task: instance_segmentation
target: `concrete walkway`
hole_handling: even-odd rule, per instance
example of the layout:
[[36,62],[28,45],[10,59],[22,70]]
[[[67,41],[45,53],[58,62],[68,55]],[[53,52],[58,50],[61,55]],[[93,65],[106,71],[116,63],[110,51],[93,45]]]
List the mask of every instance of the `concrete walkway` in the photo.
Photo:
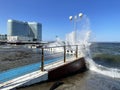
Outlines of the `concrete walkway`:
[[77,58],[73,57],[69,57],[71,58],[67,58],[66,63],[63,62],[63,60],[60,60],[49,64],[45,65],[44,69],[45,71],[38,70],[24,75],[11,80],[5,82],[0,84],[0,90],[8,90],[18,87],[24,86],[28,86],[32,84],[44,81],[48,80],[48,70],[55,68],[68,63],[73,61]]

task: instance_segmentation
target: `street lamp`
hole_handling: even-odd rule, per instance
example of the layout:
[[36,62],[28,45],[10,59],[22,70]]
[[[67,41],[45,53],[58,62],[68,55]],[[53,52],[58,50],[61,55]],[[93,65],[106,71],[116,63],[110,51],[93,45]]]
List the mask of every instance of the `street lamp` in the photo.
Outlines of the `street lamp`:
[[77,44],[77,22],[81,20],[80,19],[83,17],[83,13],[79,13],[78,15],[73,16],[69,16],[69,20],[74,22],[74,26],[75,34],[75,44]]
[[79,14],[74,16],[73,18],[73,16],[69,16],[69,20],[72,21],[73,19],[74,23],[74,30],[78,29],[76,27],[76,23],[82,18],[83,14],[84,13],[79,13]]
[[83,14],[84,13],[79,13],[79,17],[82,18]]

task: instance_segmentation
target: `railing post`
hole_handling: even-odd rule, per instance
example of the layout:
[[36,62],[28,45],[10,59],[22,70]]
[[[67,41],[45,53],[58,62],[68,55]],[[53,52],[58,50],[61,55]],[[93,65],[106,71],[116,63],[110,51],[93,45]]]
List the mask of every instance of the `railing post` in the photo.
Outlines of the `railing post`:
[[66,61],[66,46],[64,46],[64,64]]
[[76,58],[78,58],[78,45],[76,45]]
[[44,71],[44,48],[42,48],[41,59],[41,71]]

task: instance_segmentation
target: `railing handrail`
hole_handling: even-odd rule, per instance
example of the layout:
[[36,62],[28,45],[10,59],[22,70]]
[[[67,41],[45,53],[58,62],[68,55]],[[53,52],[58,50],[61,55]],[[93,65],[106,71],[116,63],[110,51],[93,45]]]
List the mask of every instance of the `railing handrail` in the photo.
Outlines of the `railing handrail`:
[[71,47],[75,46],[75,57],[78,58],[78,46],[83,46],[81,45],[64,45],[62,46],[47,47],[42,47],[41,50],[42,50],[41,55],[42,55],[41,58],[41,71],[44,71],[44,55],[45,57],[44,53],[44,49],[51,48],[57,48],[62,47],[63,49],[63,51],[64,55],[63,53],[64,59],[64,64],[66,61],[66,51],[67,49],[66,48],[71,46]]
[[59,46],[47,47],[41,47],[45,49],[48,48],[53,48],[62,47],[67,46],[65,47],[70,46],[83,46],[81,45],[61,45],[63,46]]

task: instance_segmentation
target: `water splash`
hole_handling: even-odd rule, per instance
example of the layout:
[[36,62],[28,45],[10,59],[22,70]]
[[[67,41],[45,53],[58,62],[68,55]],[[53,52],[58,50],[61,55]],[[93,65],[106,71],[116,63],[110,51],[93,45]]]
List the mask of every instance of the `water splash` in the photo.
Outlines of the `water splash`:
[[[101,74],[109,76],[115,78],[120,78],[120,71],[119,69],[111,68],[106,67],[95,63],[92,59],[91,52],[90,53],[90,48],[89,48],[91,44],[89,41],[90,41],[91,37],[90,21],[88,17],[85,14],[82,20],[79,20],[78,24],[77,22],[77,30],[74,30],[66,35],[66,39],[64,43],[59,37],[57,37],[55,42],[53,43],[51,43],[47,46],[50,47],[58,46],[71,45],[79,45],[78,49],[79,51],[78,50],[79,55],[83,56],[83,58],[84,56],[87,64],[87,67],[91,70]],[[52,51],[56,52],[59,51],[63,52],[63,48],[56,48]],[[76,48],[74,47],[69,47],[66,49],[71,51],[72,50],[74,52]]]
[[63,41],[58,37],[56,37],[56,41],[52,42],[46,45],[48,46],[45,47],[50,47],[52,48],[48,48],[44,51],[48,54],[49,53],[57,53],[62,52],[60,53],[64,52],[64,48],[59,46],[64,46],[65,45],[64,41]]
[[109,76],[115,78],[120,78],[120,70],[115,68],[109,68],[95,63],[91,58],[87,57],[85,59],[89,64],[89,66],[88,66],[90,70],[94,71],[98,73],[102,73],[101,74]]
[[[79,45],[78,50],[79,50],[79,54],[81,54],[81,56],[85,57],[86,55],[90,56],[90,55],[89,51],[90,53],[89,46],[92,44],[88,41],[90,41],[90,36],[91,32],[90,27],[90,22],[88,21],[90,21],[88,17],[85,15],[82,17],[83,18],[78,20],[79,22],[77,24],[77,29],[76,29],[70,33],[69,32],[66,36],[66,45]],[[75,50],[74,46],[73,48],[71,47],[70,47],[70,49]]]
[[102,73],[101,74],[109,76],[115,78],[120,78],[120,71],[119,69],[111,68],[106,67],[95,63],[92,59],[91,52],[90,53],[90,48],[89,48],[91,44],[89,41],[90,41],[90,37],[91,33],[90,26],[89,18],[86,17],[88,16],[84,16],[83,18],[77,25],[79,24],[78,29],[73,31],[70,33],[66,35],[66,44],[69,45],[80,45],[79,48],[79,53],[81,53],[81,56],[85,57],[85,58],[87,65],[87,66],[89,69],[98,73]]
[[58,37],[57,36],[55,41],[48,44],[47,45],[46,47],[51,47],[64,46],[65,44],[63,40],[62,40]]

